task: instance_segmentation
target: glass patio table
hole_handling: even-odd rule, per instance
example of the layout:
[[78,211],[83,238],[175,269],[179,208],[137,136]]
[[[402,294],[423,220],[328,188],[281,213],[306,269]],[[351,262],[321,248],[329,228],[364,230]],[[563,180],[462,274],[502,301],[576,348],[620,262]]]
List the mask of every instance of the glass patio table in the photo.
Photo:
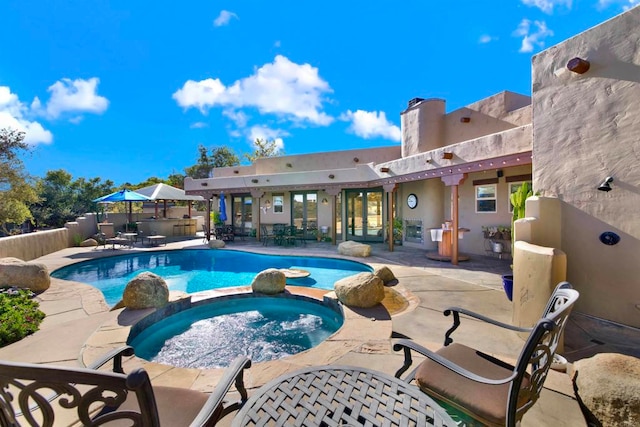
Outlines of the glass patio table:
[[415,386],[381,372],[358,367],[342,366],[321,366],[302,369],[276,378],[253,393],[234,419],[231,425],[235,427],[256,425],[265,426],[277,425],[298,426],[408,426],[443,426],[452,427],[457,425],[441,407]]

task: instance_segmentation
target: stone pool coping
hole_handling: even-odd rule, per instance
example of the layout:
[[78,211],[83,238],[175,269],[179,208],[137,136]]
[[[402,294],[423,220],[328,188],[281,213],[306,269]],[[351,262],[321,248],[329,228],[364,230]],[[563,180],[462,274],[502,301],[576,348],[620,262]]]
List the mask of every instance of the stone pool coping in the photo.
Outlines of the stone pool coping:
[[[256,363],[245,373],[245,384],[248,389],[258,388],[277,376],[305,367],[333,363],[348,353],[355,350],[367,352],[367,348],[389,347],[392,330],[391,315],[382,304],[372,308],[352,308],[342,305],[344,316],[344,324],[340,329],[316,347],[283,359]],[[148,361],[134,356],[124,361],[124,366],[126,373],[140,366],[147,371],[154,384],[188,388],[207,392],[211,392],[223,374],[224,369],[200,369],[180,368]],[[143,318],[153,313],[156,309],[131,310],[125,308],[112,318],[101,325],[89,338],[81,350],[80,361],[86,366],[108,351],[126,344],[131,328]],[[310,297],[321,301],[326,298],[338,304],[335,293],[316,289],[292,286],[286,286],[286,292],[293,296]],[[192,301],[221,297],[225,295],[253,293],[249,287],[238,287],[206,292],[191,295]],[[172,294],[172,300],[190,297],[184,294]]]

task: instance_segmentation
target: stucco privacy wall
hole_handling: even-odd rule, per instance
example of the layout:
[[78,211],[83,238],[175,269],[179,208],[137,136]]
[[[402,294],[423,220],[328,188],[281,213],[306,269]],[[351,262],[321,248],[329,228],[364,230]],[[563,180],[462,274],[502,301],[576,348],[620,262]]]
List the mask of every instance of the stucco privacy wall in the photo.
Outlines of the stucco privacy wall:
[[0,258],[5,257],[13,257],[28,261],[63,249],[68,247],[69,235],[69,231],[65,228],[42,231],[31,233],[5,237],[0,240]]
[[[562,249],[567,255],[567,279],[582,293],[576,308],[581,312],[640,328],[640,197],[640,48],[640,7],[635,8],[535,56],[532,63],[534,188],[547,196],[556,196],[562,200]],[[582,75],[566,70],[566,63],[575,56],[590,61],[590,69]],[[605,231],[613,231],[621,236],[620,244],[610,246],[601,243],[598,236]],[[611,192],[597,191],[596,187],[608,176],[614,176]]]

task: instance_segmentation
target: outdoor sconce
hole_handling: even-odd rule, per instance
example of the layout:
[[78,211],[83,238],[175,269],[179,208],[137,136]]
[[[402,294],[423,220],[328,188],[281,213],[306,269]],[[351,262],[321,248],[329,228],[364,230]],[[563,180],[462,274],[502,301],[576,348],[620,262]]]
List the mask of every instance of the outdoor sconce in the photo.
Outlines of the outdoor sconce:
[[329,179],[334,179],[335,177],[335,175],[331,174],[329,175],[328,176]]
[[359,162],[359,158],[358,157],[354,157],[353,160],[356,164],[357,163]]
[[257,178],[256,180],[255,178],[250,181],[253,183],[258,183],[259,182]]
[[614,181],[613,177],[609,176],[610,177],[606,177],[604,181],[597,187],[598,190],[607,192],[611,191],[612,187],[611,189],[610,183]]
[[380,172],[387,173],[390,171],[390,168],[386,167],[381,167],[380,170]]
[[207,182],[203,182],[202,181],[201,186],[208,186],[208,183]]
[[589,61],[583,59],[578,57],[576,57],[568,61],[567,65],[567,69],[573,72],[578,74],[582,74],[586,73],[589,69],[590,65]]
[[469,123],[471,119],[469,118],[471,117],[461,117],[460,122],[465,123]]
[[449,152],[444,152],[442,155],[442,159],[449,159],[449,160],[453,158],[453,153]]
[[327,205],[328,203],[328,202],[327,198],[323,198],[321,202],[323,205]]
[[265,207],[269,208],[271,206],[271,202],[268,198],[264,203]]

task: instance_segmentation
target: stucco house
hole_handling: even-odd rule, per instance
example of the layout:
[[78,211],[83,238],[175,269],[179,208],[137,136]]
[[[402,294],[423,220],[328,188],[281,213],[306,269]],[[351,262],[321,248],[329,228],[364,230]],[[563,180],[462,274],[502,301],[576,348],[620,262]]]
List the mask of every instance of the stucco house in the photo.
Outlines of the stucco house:
[[[445,100],[414,98],[401,114],[402,144],[397,146],[260,159],[248,166],[214,169],[210,179],[185,179],[185,191],[215,200],[222,191],[227,198],[229,223],[258,230],[261,224],[286,223],[324,231],[333,242],[345,240],[383,242],[394,217],[404,221],[404,244],[430,252],[438,248],[430,233],[449,219],[454,233],[459,229],[469,230],[457,241],[458,251],[471,256],[491,254],[481,227],[511,225],[509,193],[528,180],[542,197],[527,201],[527,214],[537,218],[516,227],[523,240],[538,246],[555,248],[567,258],[562,273],[582,293],[576,310],[633,327],[640,327],[640,187],[640,41],[640,7],[635,8],[532,57],[532,98],[506,91],[451,112],[445,112]],[[606,177],[613,177],[609,192],[597,190]],[[600,236],[606,231],[619,236],[617,245],[611,240]],[[511,250],[509,241],[504,242],[505,253]],[[513,273],[524,275],[515,264]]]

